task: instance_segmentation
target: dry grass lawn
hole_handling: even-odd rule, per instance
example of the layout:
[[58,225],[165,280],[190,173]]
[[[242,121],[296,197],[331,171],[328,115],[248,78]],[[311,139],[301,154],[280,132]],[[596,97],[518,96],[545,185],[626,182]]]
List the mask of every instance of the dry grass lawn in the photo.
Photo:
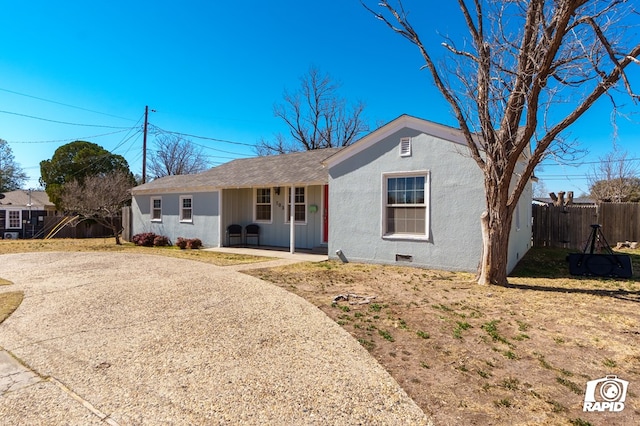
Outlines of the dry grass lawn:
[[114,238],[95,238],[93,239],[61,239],[39,240],[0,240],[0,254],[45,251],[49,252],[58,251],[76,251],[80,252],[93,251],[122,252],[134,252],[150,254],[156,254],[205,262],[221,266],[267,261],[273,259],[262,257],[213,252],[201,250],[181,250],[175,246],[169,247],[140,247],[128,242],[116,246]]
[[[327,263],[295,265],[247,272],[274,283],[309,300],[346,329],[385,367],[415,401],[434,418],[436,425],[460,425],[517,424],[630,425],[640,423],[640,282],[637,277],[629,281],[577,278],[568,275],[564,251],[532,250],[510,279],[510,287],[478,286],[470,274],[377,265]],[[630,382],[626,406],[622,413],[586,413],[582,411],[586,382],[612,373]],[[369,304],[331,303],[335,296],[348,293],[376,297]],[[640,271],[640,255],[633,254],[634,270]]]
[[[354,336],[390,373],[416,402],[440,425],[534,424],[611,425],[637,424],[640,415],[640,251],[630,252],[636,272],[632,280],[589,279],[569,276],[564,252],[559,250],[531,250],[512,275],[509,287],[477,286],[470,274],[401,267],[330,262],[298,264],[284,267],[246,271],[303,297],[317,306]],[[68,240],[64,248],[45,241],[0,243],[0,253],[41,250],[133,250],[188,258],[222,265],[259,260],[197,251],[192,252],[169,249],[139,248],[128,245],[116,248],[112,241]],[[612,374],[630,382],[625,409],[620,413],[586,413],[582,411],[586,382]],[[366,304],[350,304],[355,300],[332,302],[336,296],[346,294],[376,297]]]

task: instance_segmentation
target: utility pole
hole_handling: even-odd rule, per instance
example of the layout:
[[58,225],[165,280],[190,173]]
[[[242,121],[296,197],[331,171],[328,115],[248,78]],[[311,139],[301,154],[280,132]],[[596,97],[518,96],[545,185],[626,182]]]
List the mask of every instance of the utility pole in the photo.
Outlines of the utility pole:
[[148,106],[145,106],[144,122],[143,133],[143,144],[142,167],[142,184],[146,183],[146,160],[147,142],[147,138],[148,116]]

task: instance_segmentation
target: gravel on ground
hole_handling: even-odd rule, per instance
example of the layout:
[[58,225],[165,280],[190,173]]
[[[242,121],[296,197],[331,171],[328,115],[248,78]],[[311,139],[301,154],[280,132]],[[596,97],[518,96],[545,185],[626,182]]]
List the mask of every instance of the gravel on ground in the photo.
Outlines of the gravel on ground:
[[431,424],[428,418],[391,377],[348,333],[305,300],[273,285],[228,268],[192,261],[142,254],[90,253],[32,253],[0,255],[0,277],[14,282],[0,291],[22,290],[26,294],[20,307],[0,327],[0,349],[31,373],[29,384],[0,393],[0,417],[3,425],[34,424],[112,424],[253,424],[410,425]]

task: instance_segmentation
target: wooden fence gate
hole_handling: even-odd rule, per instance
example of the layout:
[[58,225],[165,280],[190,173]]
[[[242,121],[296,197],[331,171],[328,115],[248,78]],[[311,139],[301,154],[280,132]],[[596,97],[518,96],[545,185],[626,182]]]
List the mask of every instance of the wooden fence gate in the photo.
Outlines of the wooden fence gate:
[[583,250],[589,239],[592,224],[601,224],[601,231],[608,243],[613,247],[619,242],[640,240],[640,203],[602,203],[596,206],[590,206],[572,205],[563,207],[534,205],[532,209],[533,233],[533,246],[563,248],[575,250]]

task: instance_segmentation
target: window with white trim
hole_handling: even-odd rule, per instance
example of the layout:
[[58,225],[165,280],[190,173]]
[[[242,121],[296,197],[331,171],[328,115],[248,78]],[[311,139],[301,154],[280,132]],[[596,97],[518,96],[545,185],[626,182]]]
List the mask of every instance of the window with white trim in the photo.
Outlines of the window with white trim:
[[152,197],[150,201],[151,205],[151,221],[155,221],[159,222],[162,221],[162,201],[161,197]]
[[192,196],[180,196],[180,222],[193,222],[192,208],[193,210],[192,200]]
[[22,221],[22,210],[8,210],[6,218],[6,229],[21,229]]
[[255,202],[254,207],[254,222],[271,222],[272,218],[271,188],[256,188],[254,198]]
[[[305,187],[295,187],[294,198],[294,207],[295,223],[306,223],[306,206]],[[287,212],[285,220],[286,223],[290,223],[291,209],[291,188],[287,188]]]
[[427,206],[428,182],[428,172],[418,174],[390,174],[384,176],[385,195],[386,199],[384,213],[384,236],[395,236],[402,237],[407,236],[428,237],[428,210]]

